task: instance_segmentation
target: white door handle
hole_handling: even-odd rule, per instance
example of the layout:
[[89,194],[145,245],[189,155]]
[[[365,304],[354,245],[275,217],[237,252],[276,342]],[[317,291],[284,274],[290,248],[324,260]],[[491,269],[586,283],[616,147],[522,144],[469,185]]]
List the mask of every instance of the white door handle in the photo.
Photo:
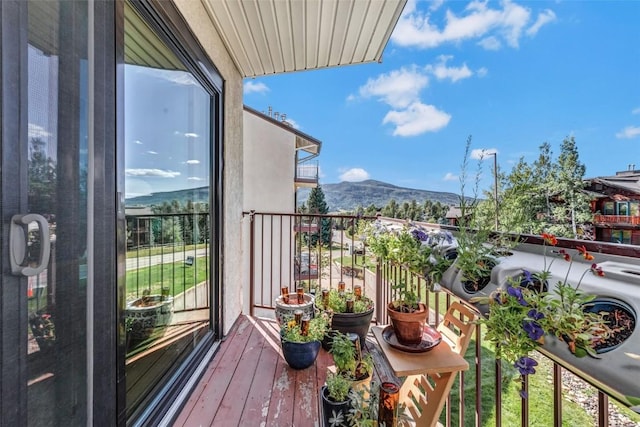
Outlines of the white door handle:
[[[50,253],[50,243],[49,228],[47,220],[43,216],[36,214],[17,214],[12,217],[10,227],[10,264],[12,274],[22,276],[33,276],[38,274],[44,270],[48,264]],[[39,264],[35,266],[31,266],[25,265],[26,261],[28,238],[28,225],[33,222],[36,222],[38,226],[40,246],[39,260]]]

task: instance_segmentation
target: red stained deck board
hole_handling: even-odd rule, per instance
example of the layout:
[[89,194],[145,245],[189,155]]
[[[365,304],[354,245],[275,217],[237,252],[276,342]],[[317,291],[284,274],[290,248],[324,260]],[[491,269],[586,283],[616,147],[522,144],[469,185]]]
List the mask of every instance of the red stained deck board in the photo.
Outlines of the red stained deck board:
[[279,351],[279,343],[277,333],[265,323],[273,323],[258,319],[255,322],[255,327],[261,330],[265,335],[262,342],[262,349],[260,353],[260,364],[256,371],[246,400],[245,407],[238,425],[255,426],[266,425],[268,410],[271,398],[271,391],[274,381],[276,369],[278,362],[282,357]]
[[[219,423],[222,425],[239,425],[240,418],[246,409],[245,404],[248,397],[248,393],[253,387],[252,383],[256,373],[262,371],[261,360],[260,356],[265,342],[265,338],[261,330],[252,323],[250,338],[249,339],[238,363],[239,368],[235,370],[220,404],[214,420],[214,424]],[[256,387],[260,387],[259,383]]]
[[[228,337],[222,346],[227,347],[213,358],[219,358],[214,369],[209,368],[199,383],[187,405],[191,407],[185,419],[181,415],[174,425],[181,426],[209,425],[214,419],[232,377],[237,368],[243,352],[253,329],[247,317],[241,317],[233,331],[233,335]],[[203,424],[204,419],[210,421]],[[194,403],[193,397],[198,398]]]
[[269,406],[266,425],[272,427],[291,427],[293,418],[293,409],[295,393],[295,389],[294,385],[297,379],[297,371],[290,368],[282,356],[278,360],[271,392],[271,400]]

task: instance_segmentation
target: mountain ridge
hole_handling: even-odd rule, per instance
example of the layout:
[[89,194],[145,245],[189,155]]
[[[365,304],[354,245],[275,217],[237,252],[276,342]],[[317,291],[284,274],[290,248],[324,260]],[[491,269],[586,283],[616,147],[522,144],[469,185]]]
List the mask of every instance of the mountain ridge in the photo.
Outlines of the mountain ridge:
[[[437,201],[447,205],[458,205],[461,197],[456,193],[427,190],[415,189],[369,179],[364,181],[354,182],[343,181],[335,184],[320,184],[330,211],[354,211],[358,206],[367,207],[372,204],[379,208],[386,206],[393,199],[399,204],[416,200],[420,205],[427,200]],[[300,189],[298,195],[298,204],[306,203],[311,189]]]
[[[399,204],[415,200],[421,205],[427,200],[437,201],[447,205],[459,205],[460,195],[453,193],[409,188],[371,179],[366,181],[352,182],[345,181],[338,183],[320,185],[325,196],[325,200],[331,212],[348,211],[354,211],[358,206],[367,207],[373,204],[378,208],[384,207],[393,199]],[[175,199],[181,204],[185,204],[189,200],[195,203],[200,202],[209,202],[209,187],[198,188],[154,193],[148,195],[126,198],[126,206],[144,206],[161,205],[165,202],[171,203]],[[298,190],[298,205],[306,203],[311,188],[303,188]]]

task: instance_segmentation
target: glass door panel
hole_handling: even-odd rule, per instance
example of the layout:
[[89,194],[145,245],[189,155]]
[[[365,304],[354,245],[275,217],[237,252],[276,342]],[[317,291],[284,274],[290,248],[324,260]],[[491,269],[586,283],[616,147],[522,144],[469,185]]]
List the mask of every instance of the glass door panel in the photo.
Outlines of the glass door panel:
[[[27,343],[27,367],[28,425],[39,426],[62,425],[87,425],[87,347],[86,274],[87,252],[87,119],[87,6],[85,2],[50,1],[28,2],[27,91],[28,137],[21,148],[26,155],[27,183],[27,212],[45,218],[49,233],[43,234],[43,227],[32,222],[27,227],[26,265],[38,265],[42,245],[50,245],[50,257],[43,271],[26,277],[27,328],[24,332]],[[13,191],[4,182],[2,191]]]
[[125,70],[124,74],[125,200],[127,219],[127,260],[125,321],[127,352],[126,362],[127,414],[134,416],[164,383],[209,331],[211,318],[210,249],[209,183],[211,178],[212,97],[133,7],[125,3]]

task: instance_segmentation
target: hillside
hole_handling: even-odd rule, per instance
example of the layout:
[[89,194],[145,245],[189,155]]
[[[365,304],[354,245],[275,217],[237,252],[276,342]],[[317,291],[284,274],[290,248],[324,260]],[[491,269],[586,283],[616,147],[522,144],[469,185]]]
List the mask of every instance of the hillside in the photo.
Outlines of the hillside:
[[[427,200],[438,201],[443,204],[450,205],[458,205],[460,201],[460,196],[454,193],[405,188],[374,180],[366,180],[359,182],[343,182],[335,184],[323,184],[321,187],[330,210],[334,212],[344,210],[352,211],[358,206],[366,207],[372,204],[379,208],[387,205],[390,200],[395,199],[398,205],[415,199],[420,205]],[[306,203],[310,189],[300,189],[298,195],[298,204]]]
[[165,201],[170,203],[171,201],[176,200],[183,206],[189,199],[193,202],[201,202],[208,203],[209,199],[209,186],[192,189],[188,189],[166,192],[153,193],[148,195],[128,198],[124,201],[127,206],[143,206],[162,205]]
[[[360,206],[366,207],[372,204],[379,208],[387,205],[390,200],[395,199],[398,205],[415,199],[420,205],[427,199],[450,205],[459,205],[459,195],[452,193],[423,190],[400,187],[390,184],[373,180],[367,180],[360,182],[343,182],[335,184],[323,184],[322,187],[329,209],[333,212],[346,210],[351,211]],[[201,187],[194,189],[153,193],[153,194],[126,199],[126,206],[143,206],[160,205],[164,202],[170,202],[176,199],[180,204],[184,204],[189,200],[196,202],[207,202],[209,195],[209,187]],[[298,197],[298,204],[306,203],[310,189],[304,188],[299,190]]]

